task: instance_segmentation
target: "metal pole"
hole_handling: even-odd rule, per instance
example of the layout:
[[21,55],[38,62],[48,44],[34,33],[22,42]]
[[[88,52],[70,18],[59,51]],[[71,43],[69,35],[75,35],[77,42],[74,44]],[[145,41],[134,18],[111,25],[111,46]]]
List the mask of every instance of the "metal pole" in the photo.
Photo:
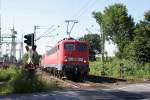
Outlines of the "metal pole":
[[15,40],[17,32],[15,31],[14,26],[11,30],[12,35],[11,39],[12,37],[11,50],[11,56],[16,57],[16,40]]
[[[24,53],[23,52],[23,41],[21,41],[20,44],[20,51],[19,60],[23,59],[22,58]],[[23,40],[23,33],[21,39]]]
[[36,44],[36,31],[37,27],[38,26],[34,25],[34,42],[33,40],[34,44],[35,46]]
[[105,66],[104,68],[105,64],[104,66],[105,59],[104,58],[105,46],[105,36],[103,32],[102,25],[100,26],[101,28],[100,27],[101,31],[102,36],[101,34],[102,44],[102,68],[101,75],[105,75]]
[[68,31],[69,21],[65,21],[67,22],[67,33],[66,31],[67,35],[69,32]]
[[71,33],[72,30],[76,22],[74,22],[69,33]]
[[[70,35],[73,28],[76,23],[78,23],[78,21],[76,20],[68,20],[64,21],[67,23],[67,33],[69,36],[70,39]],[[72,22],[73,24],[69,32],[69,23]]]
[[1,0],[0,1],[0,58],[2,55],[2,51],[1,46],[2,48],[2,43],[1,30]]

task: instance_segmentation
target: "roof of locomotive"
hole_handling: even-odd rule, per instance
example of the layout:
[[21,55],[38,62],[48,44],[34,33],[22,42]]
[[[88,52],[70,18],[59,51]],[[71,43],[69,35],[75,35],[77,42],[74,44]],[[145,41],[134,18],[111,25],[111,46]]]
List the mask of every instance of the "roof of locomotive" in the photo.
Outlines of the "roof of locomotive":
[[77,40],[73,38],[64,38],[64,39],[58,42],[59,43],[63,42],[61,43],[68,42],[78,42],[83,43],[87,43],[87,41],[79,40]]
[[[50,49],[51,50],[52,49],[61,43],[68,43],[66,42],[71,43],[72,41],[72,43],[76,42],[80,43],[84,43],[88,45],[89,45],[87,41],[77,40],[73,38],[65,38],[62,40],[58,41],[58,43]],[[47,51],[45,52],[47,53],[49,51],[50,50]]]

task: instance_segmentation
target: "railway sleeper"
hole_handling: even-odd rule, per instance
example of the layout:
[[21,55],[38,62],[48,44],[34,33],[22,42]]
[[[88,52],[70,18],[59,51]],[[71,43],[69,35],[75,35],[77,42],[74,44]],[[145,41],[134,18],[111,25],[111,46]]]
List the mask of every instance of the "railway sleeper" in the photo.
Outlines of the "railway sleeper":
[[78,67],[73,68],[75,69],[69,70],[64,70],[60,71],[62,70],[57,70],[57,68],[51,67],[47,67],[43,69],[45,70],[43,71],[45,71],[51,75],[58,78],[63,79],[68,79],[78,81],[83,81],[85,76],[85,73],[81,72]]

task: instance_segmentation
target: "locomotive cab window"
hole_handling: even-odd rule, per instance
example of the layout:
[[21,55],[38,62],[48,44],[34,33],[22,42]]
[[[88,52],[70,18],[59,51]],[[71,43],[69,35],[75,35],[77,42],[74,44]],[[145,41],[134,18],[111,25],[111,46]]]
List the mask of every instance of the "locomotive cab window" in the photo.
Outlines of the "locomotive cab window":
[[80,44],[82,43],[76,45],[76,49],[79,51],[86,51],[88,49],[86,44]]
[[64,45],[64,49],[68,51],[74,51],[75,49],[75,47],[73,43],[65,43]]
[[58,49],[56,45],[55,47],[54,47],[46,53],[48,54],[46,55],[50,55],[56,52],[57,52]]

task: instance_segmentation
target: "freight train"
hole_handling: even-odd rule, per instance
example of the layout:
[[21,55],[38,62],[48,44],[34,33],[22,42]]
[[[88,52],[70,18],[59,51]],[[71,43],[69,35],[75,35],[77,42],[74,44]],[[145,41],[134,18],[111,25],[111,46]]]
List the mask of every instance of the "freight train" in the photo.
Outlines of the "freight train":
[[57,76],[60,77],[66,76],[68,78],[78,78],[82,79],[88,74],[89,70],[89,46],[88,42],[84,41],[76,40],[72,38],[65,38],[57,43],[53,48],[48,51],[41,57],[39,65],[41,68],[51,73],[52,74]]

